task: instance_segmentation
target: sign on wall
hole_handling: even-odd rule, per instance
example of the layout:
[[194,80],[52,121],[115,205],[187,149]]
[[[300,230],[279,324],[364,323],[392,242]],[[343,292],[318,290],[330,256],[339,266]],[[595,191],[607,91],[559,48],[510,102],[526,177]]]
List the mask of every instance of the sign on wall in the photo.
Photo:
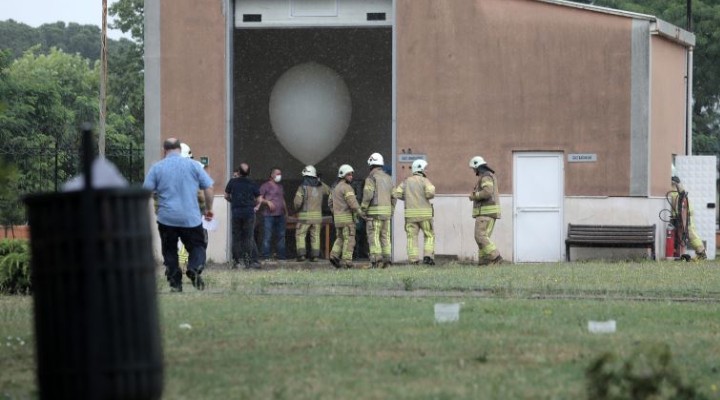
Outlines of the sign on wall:
[[577,153],[575,154],[568,154],[568,162],[576,162],[574,163],[583,162],[597,162],[597,154],[593,153]]
[[422,160],[426,160],[426,155],[424,154],[400,154],[398,160],[399,163],[411,163],[415,161],[420,159]]

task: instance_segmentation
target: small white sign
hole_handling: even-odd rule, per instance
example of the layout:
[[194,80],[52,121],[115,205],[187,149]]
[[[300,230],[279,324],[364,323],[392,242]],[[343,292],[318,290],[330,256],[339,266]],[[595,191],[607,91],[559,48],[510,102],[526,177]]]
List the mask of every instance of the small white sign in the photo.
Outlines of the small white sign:
[[588,331],[591,333],[612,333],[616,332],[617,327],[616,326],[616,320],[608,320],[606,321],[588,321]]
[[568,162],[597,162],[597,154],[593,153],[578,153],[574,154],[568,154]]
[[439,323],[454,322],[460,321],[459,320],[460,303],[451,303],[447,304],[443,303],[436,303],[434,306],[435,317],[435,321]]
[[424,154],[400,154],[399,156],[399,160],[397,160],[401,163],[411,163],[415,161],[416,160],[426,160],[426,155]]

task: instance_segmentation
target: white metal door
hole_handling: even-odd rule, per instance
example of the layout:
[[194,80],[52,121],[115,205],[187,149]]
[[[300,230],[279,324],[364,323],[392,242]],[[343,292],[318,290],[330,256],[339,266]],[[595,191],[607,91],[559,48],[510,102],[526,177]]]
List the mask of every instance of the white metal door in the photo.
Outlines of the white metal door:
[[563,260],[563,223],[564,175],[563,153],[514,153],[514,186],[513,190],[514,240],[514,262],[557,262]]
[[695,224],[695,229],[702,240],[706,241],[706,253],[709,259],[715,259],[716,249],[715,233],[716,229],[716,211],[715,207],[716,199],[717,162],[715,156],[676,156],[675,163],[678,175],[688,194],[688,198],[693,212],[691,223]]

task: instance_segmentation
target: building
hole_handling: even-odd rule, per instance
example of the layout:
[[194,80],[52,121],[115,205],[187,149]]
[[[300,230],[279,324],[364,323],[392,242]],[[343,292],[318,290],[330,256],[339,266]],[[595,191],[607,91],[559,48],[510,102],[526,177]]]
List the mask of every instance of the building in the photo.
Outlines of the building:
[[[394,179],[398,182],[409,174],[410,162],[419,156],[429,161],[429,176],[438,188],[435,201],[436,253],[476,258],[469,194],[476,180],[467,160],[481,154],[498,173],[503,215],[493,234],[504,257],[518,262],[563,261],[565,229],[568,223],[656,224],[658,239],[663,237],[665,224],[660,220],[675,155],[692,154],[688,115],[694,35],[652,16],[553,0],[146,0],[146,165],[161,157],[161,140],[172,135],[189,142],[195,154],[208,157],[219,195],[233,168],[241,161],[250,162],[258,179],[275,164],[284,170],[286,191],[294,193],[304,163],[314,163],[327,180],[334,179],[339,164],[351,163],[363,178],[368,155],[377,151],[390,160]],[[212,233],[209,256],[218,262],[227,259],[229,223],[224,231]],[[394,223],[394,258],[405,258],[405,237],[400,209]],[[215,206],[217,217],[227,220],[225,207]],[[657,254],[662,254],[662,240],[658,240]]]

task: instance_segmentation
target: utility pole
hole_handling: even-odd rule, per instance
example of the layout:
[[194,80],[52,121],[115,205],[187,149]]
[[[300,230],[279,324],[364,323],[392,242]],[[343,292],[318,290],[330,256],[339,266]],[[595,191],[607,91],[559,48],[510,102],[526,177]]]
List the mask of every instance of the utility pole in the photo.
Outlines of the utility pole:
[[[693,100],[692,96],[693,82],[693,47],[691,46],[687,48],[686,63],[686,122],[685,151],[686,155],[692,155],[692,142],[693,120],[692,108]],[[692,0],[687,0],[686,7],[686,30],[692,33],[693,29],[692,22]]]
[[100,156],[105,156],[106,115],[106,96],[107,74],[107,0],[102,0],[102,20],[100,66],[100,76],[99,119],[99,129],[98,148]]

